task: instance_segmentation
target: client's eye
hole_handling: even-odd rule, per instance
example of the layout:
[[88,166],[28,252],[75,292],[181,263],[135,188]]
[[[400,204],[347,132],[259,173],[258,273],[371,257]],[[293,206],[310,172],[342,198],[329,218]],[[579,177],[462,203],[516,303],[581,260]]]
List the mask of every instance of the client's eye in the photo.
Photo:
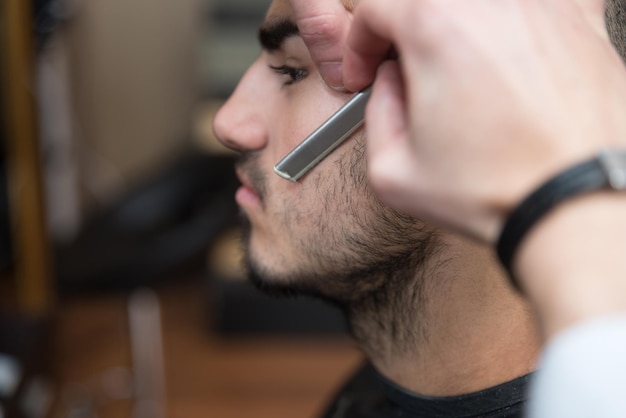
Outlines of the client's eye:
[[291,85],[303,79],[308,75],[308,71],[306,69],[291,67],[292,66],[283,65],[281,66],[270,66],[271,69],[278,74],[283,75],[288,77],[287,81],[285,81],[284,85]]

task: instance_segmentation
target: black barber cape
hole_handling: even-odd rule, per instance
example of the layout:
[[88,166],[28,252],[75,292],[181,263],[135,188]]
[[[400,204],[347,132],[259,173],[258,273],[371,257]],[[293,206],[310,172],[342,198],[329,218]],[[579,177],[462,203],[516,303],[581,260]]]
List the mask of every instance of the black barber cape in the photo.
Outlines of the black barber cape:
[[404,390],[378,374],[371,365],[366,364],[355,374],[339,392],[327,410],[321,417],[326,418],[468,418],[472,417],[495,418],[522,418],[524,409],[529,374],[497,386],[474,393],[450,397],[423,397]]

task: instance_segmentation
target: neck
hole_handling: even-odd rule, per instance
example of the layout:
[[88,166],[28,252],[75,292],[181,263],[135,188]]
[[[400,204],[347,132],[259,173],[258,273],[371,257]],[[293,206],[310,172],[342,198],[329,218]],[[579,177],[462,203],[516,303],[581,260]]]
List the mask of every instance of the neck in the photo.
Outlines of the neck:
[[534,369],[539,349],[539,340],[534,327],[534,319],[526,302],[509,286],[488,249],[451,237],[445,237],[445,250],[435,255],[417,271],[396,273],[400,275],[412,274],[412,280],[396,277],[389,281],[389,286],[352,304],[348,310],[353,333],[366,355],[382,375],[408,390],[425,396],[450,396],[473,392],[502,383],[528,373]]

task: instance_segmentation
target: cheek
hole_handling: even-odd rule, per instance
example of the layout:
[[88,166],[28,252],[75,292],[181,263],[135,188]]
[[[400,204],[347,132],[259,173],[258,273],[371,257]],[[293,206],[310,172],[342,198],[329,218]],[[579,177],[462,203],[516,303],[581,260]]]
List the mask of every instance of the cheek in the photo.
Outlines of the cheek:
[[276,176],[278,181],[275,185],[276,198],[274,200],[277,204],[273,209],[274,213],[273,216],[281,225],[281,227],[290,231],[299,231],[297,235],[301,235],[310,230],[312,225],[317,225],[323,209],[320,205],[320,196],[315,193],[320,191],[310,187],[311,183],[305,180],[298,183],[293,183]]
[[281,206],[284,211],[285,220],[293,229],[304,230],[303,234],[310,234],[310,231],[327,231],[332,225],[349,222],[354,209],[353,204],[360,199],[362,191],[355,188],[349,173],[345,166],[340,150],[337,150],[321,162],[299,182],[295,183],[288,182],[287,186],[281,191]]
[[270,125],[271,132],[270,136],[276,139],[273,155],[277,162],[319,127],[345,103],[347,96],[328,91],[313,83],[307,85],[295,86],[291,92],[287,93],[280,99],[280,103],[277,107],[275,122]]

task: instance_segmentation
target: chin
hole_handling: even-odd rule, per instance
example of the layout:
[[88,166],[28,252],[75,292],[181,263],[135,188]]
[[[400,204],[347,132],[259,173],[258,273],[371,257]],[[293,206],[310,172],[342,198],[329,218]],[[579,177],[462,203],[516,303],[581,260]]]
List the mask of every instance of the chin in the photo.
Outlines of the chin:
[[283,268],[279,270],[274,268],[269,264],[262,261],[268,259],[262,254],[246,251],[245,256],[246,268],[249,280],[257,289],[266,294],[273,297],[284,298],[294,298],[300,296],[312,297],[323,300],[331,304],[341,308],[345,305],[345,301],[340,297],[328,291],[333,286],[328,286],[328,282],[314,274],[303,274],[303,272],[295,269],[291,271]]
[[276,297],[294,297],[302,293],[285,280],[280,279],[253,265],[253,263],[248,263],[247,269],[249,281],[260,291],[268,295]]
[[257,288],[266,293],[278,296],[292,296],[296,294],[289,284],[288,274],[279,272],[267,265],[271,254],[265,254],[268,251],[269,245],[258,242],[252,231],[252,227],[247,217],[243,217],[242,224],[242,241],[245,265],[249,279]]

